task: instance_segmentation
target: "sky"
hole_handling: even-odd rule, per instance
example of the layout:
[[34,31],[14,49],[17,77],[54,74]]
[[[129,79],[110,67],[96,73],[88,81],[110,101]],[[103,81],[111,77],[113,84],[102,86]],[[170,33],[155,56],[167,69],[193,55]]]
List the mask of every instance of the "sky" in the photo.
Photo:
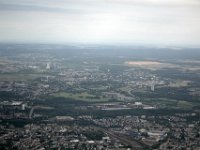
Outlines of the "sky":
[[200,46],[200,0],[0,0],[0,42],[39,43],[87,43],[110,44],[143,44],[166,45],[183,45]]

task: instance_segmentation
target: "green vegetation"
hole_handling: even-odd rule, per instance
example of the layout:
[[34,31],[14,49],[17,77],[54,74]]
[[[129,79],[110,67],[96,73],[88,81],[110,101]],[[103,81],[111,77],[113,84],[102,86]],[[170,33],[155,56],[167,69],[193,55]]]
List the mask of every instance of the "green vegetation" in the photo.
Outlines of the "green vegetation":
[[[193,103],[185,101],[178,101],[177,106],[178,107],[182,108],[183,109],[192,109],[195,105],[195,103]],[[198,107],[198,104],[197,105]]]
[[93,95],[91,95],[85,92],[73,94],[71,93],[62,92],[58,92],[60,93],[56,93],[52,95],[56,97],[72,98],[79,99],[83,99],[87,97],[93,97]]
[[[37,113],[41,113],[45,116],[54,117],[52,116],[63,115],[77,116],[82,115],[91,115],[96,118],[103,118],[120,116],[131,115],[145,115],[149,116],[154,115],[154,116],[167,115],[171,115],[177,113],[181,113],[194,112],[190,109],[181,109],[177,107],[172,108],[168,107],[169,108],[164,108],[149,110],[137,109],[123,110],[117,111],[119,110],[108,111],[95,109],[91,109],[88,107],[87,107],[90,102],[78,100],[76,100],[68,98],[52,98],[52,97],[49,99],[44,100],[46,101],[41,101],[39,100],[35,101],[35,104],[38,105],[53,107],[55,107],[54,108],[53,112],[51,109],[37,109],[36,111]],[[76,109],[77,106],[80,106],[85,108],[87,109]],[[67,104],[66,102],[67,100]]]
[[182,87],[176,88],[178,87],[163,87],[161,88],[157,88],[154,92],[150,91],[147,89],[142,89],[134,91],[131,91],[131,93],[141,98],[142,102],[152,105],[156,105],[163,108],[168,108],[187,109],[191,109],[195,108],[200,105],[199,97],[196,95],[193,96],[188,93],[187,88]]
[[142,100],[144,103],[152,105],[156,105],[160,107],[167,108],[182,109],[194,109],[192,108],[199,105],[198,103],[194,103],[182,100],[178,100],[165,98],[146,98]]
[[0,74],[0,81],[24,81],[31,80],[44,76],[43,74],[23,74],[15,73],[17,74],[14,73],[12,74]]
[[59,98],[65,98],[66,100],[71,99],[84,101],[89,102],[101,102],[110,100],[102,97],[101,97],[90,94],[86,93],[88,92],[74,93],[76,94],[72,93],[63,92],[59,92],[52,95],[52,96],[57,98],[61,97]]
[[105,134],[101,131],[94,131],[88,132],[88,131],[84,133],[83,133],[88,139],[93,140],[101,140],[104,135],[105,137]]

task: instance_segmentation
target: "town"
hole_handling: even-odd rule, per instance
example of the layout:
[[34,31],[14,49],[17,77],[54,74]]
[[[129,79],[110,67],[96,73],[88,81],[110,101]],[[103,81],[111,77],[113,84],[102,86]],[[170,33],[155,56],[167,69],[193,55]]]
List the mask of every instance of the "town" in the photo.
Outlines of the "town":
[[[200,62],[195,59],[188,61],[184,61],[181,57],[176,60],[169,58],[164,59],[156,58],[136,58],[135,54],[131,55],[125,51],[121,53],[105,55],[97,51],[95,47],[79,48],[81,47],[65,47],[41,45],[37,47],[27,45],[2,45],[0,59],[0,145],[0,149],[92,149],[100,150],[105,149],[118,149],[122,150],[129,149],[158,149],[162,150],[173,149],[189,149],[198,150],[200,147],[200,103],[199,68]],[[53,50],[56,49],[59,53]]]

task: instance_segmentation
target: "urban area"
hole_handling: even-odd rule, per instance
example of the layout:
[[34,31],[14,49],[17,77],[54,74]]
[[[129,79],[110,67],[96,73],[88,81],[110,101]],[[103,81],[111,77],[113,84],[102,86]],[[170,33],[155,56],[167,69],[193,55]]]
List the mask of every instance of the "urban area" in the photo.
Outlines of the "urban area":
[[[166,49],[162,49],[164,57],[159,56],[154,56],[154,50],[147,56],[141,55],[147,49],[135,47],[134,53],[130,53],[128,48],[122,51],[117,47],[79,46],[24,45],[16,44],[10,45],[4,44],[0,46],[0,149],[16,149],[23,150],[27,149],[40,150],[46,149],[109,150],[149,150],[153,149],[162,150],[200,150],[200,61],[198,56],[189,55],[185,55],[184,50],[180,51],[175,51],[171,50],[173,56],[164,53]],[[109,53],[106,49],[112,49]]]

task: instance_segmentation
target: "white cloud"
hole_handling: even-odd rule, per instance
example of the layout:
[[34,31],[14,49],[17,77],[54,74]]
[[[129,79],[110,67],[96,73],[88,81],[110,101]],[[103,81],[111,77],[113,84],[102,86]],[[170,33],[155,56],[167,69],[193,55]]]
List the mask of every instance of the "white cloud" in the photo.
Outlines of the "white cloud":
[[50,0],[0,0],[0,6],[4,9],[0,9],[0,41],[30,41],[71,42],[97,42],[136,43],[138,42],[158,44],[191,44],[196,45],[200,43],[200,0],[56,0],[58,1]]

